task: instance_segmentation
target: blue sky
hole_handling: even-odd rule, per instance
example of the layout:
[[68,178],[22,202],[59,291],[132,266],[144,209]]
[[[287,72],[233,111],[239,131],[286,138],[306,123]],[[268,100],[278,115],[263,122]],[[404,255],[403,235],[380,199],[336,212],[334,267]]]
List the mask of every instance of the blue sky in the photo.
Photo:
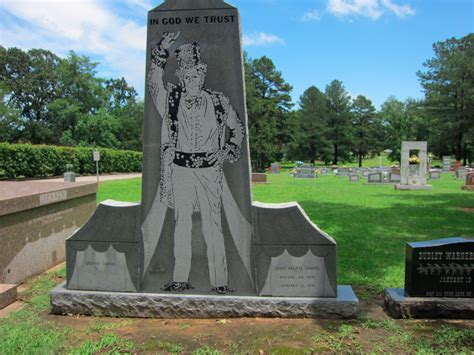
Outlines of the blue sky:
[[[334,79],[341,80],[352,97],[363,93],[378,107],[392,94],[403,101],[408,97],[419,98],[423,96],[416,74],[417,70],[423,69],[422,63],[433,56],[432,44],[454,36],[459,38],[474,31],[474,0],[234,0],[227,2],[239,8],[241,14],[244,48],[253,59],[266,55],[272,59],[286,81],[293,86],[292,96],[296,104],[303,91],[313,84],[321,90]],[[143,96],[146,31],[146,11],[162,2],[147,0],[84,0],[80,1],[64,0],[0,0],[0,44],[5,47],[34,48],[45,48],[63,56],[70,50],[87,55],[99,63],[98,74],[103,77],[115,77],[124,76]]]

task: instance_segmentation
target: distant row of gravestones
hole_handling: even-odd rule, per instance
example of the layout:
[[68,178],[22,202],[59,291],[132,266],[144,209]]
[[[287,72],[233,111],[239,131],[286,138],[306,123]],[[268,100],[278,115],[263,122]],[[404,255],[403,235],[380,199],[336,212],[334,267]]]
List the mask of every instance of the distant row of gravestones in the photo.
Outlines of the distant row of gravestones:
[[[314,166],[304,165],[295,168],[295,171],[293,175],[296,178],[315,178],[321,175],[326,175],[333,171],[336,176],[349,176],[349,181],[354,182],[359,181],[361,177],[363,178],[367,178],[369,183],[396,183],[400,182],[400,169],[398,168],[375,167],[369,168],[340,168],[335,170],[327,168],[316,169]],[[455,177],[458,179],[465,179],[470,171],[469,169],[462,168],[455,172]],[[429,172],[429,179],[440,179],[442,170],[438,169],[431,169]]]

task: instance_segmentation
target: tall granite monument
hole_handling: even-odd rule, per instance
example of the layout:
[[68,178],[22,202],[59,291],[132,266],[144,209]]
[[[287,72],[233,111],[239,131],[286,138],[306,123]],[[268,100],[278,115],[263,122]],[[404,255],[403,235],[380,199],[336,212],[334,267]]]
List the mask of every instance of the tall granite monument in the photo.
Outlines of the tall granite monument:
[[427,155],[427,141],[403,141],[401,149],[401,179],[400,183],[395,185],[395,189],[400,190],[430,190],[432,186],[426,184],[426,179],[428,162]]
[[148,20],[142,201],[138,204],[109,201],[102,203],[87,224],[67,240],[67,282],[51,292],[52,312],[149,317],[302,316],[351,317],[357,312],[358,302],[350,286],[338,286],[336,282],[336,242],[312,223],[297,203],[274,205],[252,203],[249,152],[239,14],[237,9],[219,0],[169,0],[149,12]]

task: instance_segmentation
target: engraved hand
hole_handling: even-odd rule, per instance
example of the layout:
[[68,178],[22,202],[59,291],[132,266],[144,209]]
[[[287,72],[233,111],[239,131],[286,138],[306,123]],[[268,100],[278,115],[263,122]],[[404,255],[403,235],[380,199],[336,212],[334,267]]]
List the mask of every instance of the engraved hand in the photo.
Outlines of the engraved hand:
[[209,163],[212,165],[216,162],[218,163],[218,165],[222,166],[227,156],[228,152],[227,150],[220,150],[215,152],[214,152],[209,155],[208,158]]
[[175,149],[173,148],[168,148],[164,153],[164,163],[165,165],[169,165],[173,162],[175,155]]
[[176,33],[173,33],[165,32],[161,40],[160,41],[160,45],[162,49],[167,50],[176,40],[179,36],[180,35],[180,31]]

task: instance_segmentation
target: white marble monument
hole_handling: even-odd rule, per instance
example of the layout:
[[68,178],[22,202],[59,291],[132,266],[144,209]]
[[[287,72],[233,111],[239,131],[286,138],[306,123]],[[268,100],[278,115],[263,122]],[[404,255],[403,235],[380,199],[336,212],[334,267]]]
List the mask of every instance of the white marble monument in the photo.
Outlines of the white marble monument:
[[400,190],[428,190],[432,188],[432,186],[426,184],[427,176],[426,178],[427,166],[427,141],[402,141],[401,158],[401,179],[399,184],[395,185],[395,189]]

